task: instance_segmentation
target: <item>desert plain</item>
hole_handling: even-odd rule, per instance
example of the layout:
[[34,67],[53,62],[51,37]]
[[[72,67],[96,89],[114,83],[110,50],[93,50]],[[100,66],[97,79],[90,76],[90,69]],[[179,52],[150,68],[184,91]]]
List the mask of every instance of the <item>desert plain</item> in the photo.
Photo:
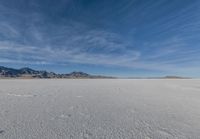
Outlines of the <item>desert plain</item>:
[[200,80],[194,79],[2,79],[0,82],[0,139],[200,139]]

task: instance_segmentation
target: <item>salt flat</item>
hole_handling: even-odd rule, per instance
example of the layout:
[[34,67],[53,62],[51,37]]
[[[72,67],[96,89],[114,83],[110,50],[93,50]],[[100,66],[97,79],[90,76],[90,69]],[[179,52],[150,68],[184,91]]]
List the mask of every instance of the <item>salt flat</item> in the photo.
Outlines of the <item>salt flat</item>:
[[15,79],[11,80],[0,80],[0,139],[91,139],[177,139],[200,139],[200,80],[145,80],[111,79],[78,79],[74,80],[69,79],[31,80],[20,80]]

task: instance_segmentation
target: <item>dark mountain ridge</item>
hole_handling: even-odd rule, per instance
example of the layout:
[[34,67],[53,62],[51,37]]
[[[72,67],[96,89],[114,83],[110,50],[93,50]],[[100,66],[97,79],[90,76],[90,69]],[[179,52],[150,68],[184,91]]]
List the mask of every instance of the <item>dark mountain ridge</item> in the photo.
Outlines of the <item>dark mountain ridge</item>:
[[0,67],[0,78],[112,78],[114,77],[110,77],[98,75],[92,75],[82,72],[77,72],[75,71],[70,73],[64,74],[59,74],[52,72],[42,71],[34,70],[30,68],[26,67],[19,69],[9,68],[1,66]]

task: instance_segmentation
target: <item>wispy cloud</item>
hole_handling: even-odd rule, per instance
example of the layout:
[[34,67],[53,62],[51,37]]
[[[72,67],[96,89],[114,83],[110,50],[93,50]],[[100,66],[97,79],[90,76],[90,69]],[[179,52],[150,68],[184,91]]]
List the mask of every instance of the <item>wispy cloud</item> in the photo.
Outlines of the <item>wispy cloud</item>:
[[[148,44],[146,51],[149,51],[145,55],[145,50],[141,51],[136,49],[131,49],[128,42],[124,42],[121,38],[120,35],[102,30],[86,30],[87,26],[81,25],[83,32],[79,33],[80,29],[76,30],[77,28],[69,25],[65,25],[58,27],[54,34],[46,35],[46,32],[43,32],[36,27],[29,28],[30,36],[20,36],[20,38],[24,38],[25,40],[29,40],[25,37],[31,37],[35,45],[30,45],[30,43],[25,44],[14,41],[0,41],[0,50],[1,58],[0,63],[10,63],[27,64],[29,63],[38,65],[39,64],[57,64],[55,63],[64,64],[70,63],[85,64],[90,64],[106,66],[115,66],[132,68],[152,70],[165,71],[181,71],[183,68],[176,63],[192,60],[198,60],[196,54],[199,52],[195,50],[185,51],[184,45],[186,45],[183,40],[175,38],[162,42],[163,41],[150,44]],[[15,34],[20,35],[14,27],[10,26],[15,33]],[[174,58],[175,54],[179,54],[179,58]],[[185,56],[190,53],[189,57],[185,57]],[[57,27],[51,25],[53,28]],[[190,58],[192,54],[194,57]],[[136,48],[133,45],[132,48]]]

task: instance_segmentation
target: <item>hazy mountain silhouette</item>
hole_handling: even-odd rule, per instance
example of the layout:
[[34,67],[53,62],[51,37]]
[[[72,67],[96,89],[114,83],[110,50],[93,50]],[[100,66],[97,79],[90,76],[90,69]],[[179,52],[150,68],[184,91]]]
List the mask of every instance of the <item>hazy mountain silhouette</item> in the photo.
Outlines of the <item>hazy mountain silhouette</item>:
[[92,75],[82,72],[77,72],[75,71],[70,73],[64,74],[58,74],[53,72],[41,71],[35,70],[27,67],[19,69],[9,68],[1,66],[0,67],[0,77],[9,78],[112,78],[114,77],[110,77],[98,75]]

